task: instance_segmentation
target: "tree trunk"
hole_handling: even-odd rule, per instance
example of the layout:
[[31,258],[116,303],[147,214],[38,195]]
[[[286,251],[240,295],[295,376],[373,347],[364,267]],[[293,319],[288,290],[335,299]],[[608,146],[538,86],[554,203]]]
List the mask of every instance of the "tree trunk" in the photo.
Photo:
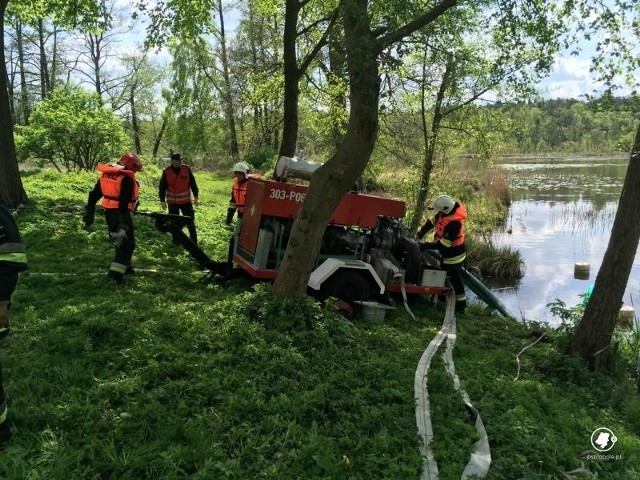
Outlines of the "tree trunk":
[[131,117],[132,127],[134,139],[134,147],[137,154],[140,155],[144,152],[142,152],[140,137],[140,132],[135,101],[135,97],[134,93],[135,89],[135,85],[131,86],[130,95]]
[[273,288],[274,294],[297,299],[306,294],[308,280],[315,260],[320,250],[321,241],[328,219],[343,196],[360,176],[368,162],[375,143],[378,129],[378,113],[379,81],[377,57],[379,49],[369,25],[366,0],[344,0],[343,7],[346,51],[350,82],[350,117],[346,134],[335,155],[313,173],[305,201],[296,217],[284,257]]
[[49,86],[50,90],[54,90],[56,87],[56,77],[58,68],[57,49],[58,45],[57,41],[58,37],[58,27],[55,25],[53,25],[53,41],[51,61],[51,65],[49,79]]
[[16,75],[13,64],[11,64],[11,71],[7,70],[7,76],[6,80],[7,90],[9,101],[9,110],[13,125],[19,124],[19,117],[16,111],[16,103],[20,106],[16,99],[14,88]]
[[617,320],[619,311],[640,238],[640,155],[640,125],[639,123],[614,222],[609,243],[595,281],[593,292],[588,302],[582,319],[576,329],[570,348],[571,353],[580,355],[591,368],[598,369],[606,364],[608,349]]
[[330,88],[330,116],[332,128],[332,134],[334,145],[337,148],[343,140],[343,135],[346,128],[345,121],[343,120],[347,105],[346,93],[343,89],[343,85],[346,75],[345,69],[344,40],[340,29],[334,29],[329,38],[328,46],[329,70],[327,81]]
[[102,99],[102,83],[101,74],[102,52],[102,48],[101,44],[103,36],[102,34],[98,34],[88,33],[85,41],[89,47],[90,51],[90,56],[92,63],[93,79],[95,90],[99,97]]
[[427,53],[425,49],[425,55],[423,61],[423,77],[421,95],[421,115],[423,123],[424,143],[425,153],[421,170],[421,178],[414,213],[409,228],[410,233],[416,232],[422,221],[422,217],[425,209],[430,183],[430,177],[433,167],[435,156],[437,141],[441,123],[444,116],[443,111],[443,105],[446,91],[450,84],[453,68],[452,63],[448,62],[445,69],[442,80],[437,93],[431,125],[427,128],[426,119],[425,84],[426,83]]
[[164,115],[163,116],[161,127],[156,137],[154,144],[152,156],[153,158],[157,158],[160,145],[167,123],[167,117],[168,116]]
[[224,108],[228,124],[230,141],[229,145],[231,157],[235,159],[240,157],[235,118],[235,111],[233,101],[232,88],[230,78],[228,56],[226,42],[224,17],[223,15],[222,0],[218,0],[218,9],[220,24],[221,63],[222,63],[224,86],[223,98],[225,103]]
[[50,82],[46,52],[45,48],[45,44],[44,19],[38,19],[39,50],[40,68],[41,92],[41,98],[44,99],[47,97],[50,90]]
[[7,71],[5,56],[4,33],[4,21],[5,11],[9,0],[0,0],[0,54],[2,57],[2,62],[0,62],[0,173],[0,198],[8,203],[13,207],[17,207],[19,204],[28,202],[27,196],[22,184],[17,162],[13,132],[13,125],[8,94]]
[[29,101],[26,77],[23,33],[23,24],[20,20],[16,20],[16,40],[18,52],[18,63],[20,70],[20,83],[21,107],[20,109],[21,113],[20,118],[17,113],[16,114],[16,124],[28,125],[28,121],[30,114]]
[[286,0],[285,22],[283,35],[284,91],[282,141],[281,140],[278,156],[286,156],[291,157],[295,156],[298,128],[299,73],[297,62],[296,50],[297,28],[298,15],[300,10],[300,2],[297,0]]

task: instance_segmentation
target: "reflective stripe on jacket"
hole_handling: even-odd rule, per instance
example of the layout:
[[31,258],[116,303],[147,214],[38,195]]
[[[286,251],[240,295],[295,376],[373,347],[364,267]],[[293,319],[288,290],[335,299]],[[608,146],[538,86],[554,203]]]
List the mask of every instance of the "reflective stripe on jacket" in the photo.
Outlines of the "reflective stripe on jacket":
[[0,269],[6,269],[16,271],[26,270],[27,266],[27,262],[26,249],[19,232],[17,224],[9,209],[0,203]]
[[191,203],[191,195],[190,191],[191,187],[190,182],[190,168],[186,165],[181,165],[179,171],[177,172],[171,167],[165,168],[164,173],[167,183],[166,200],[169,205],[182,205]]
[[103,196],[101,204],[104,209],[118,209],[122,180],[126,175],[133,180],[133,194],[128,203],[128,208],[131,212],[135,210],[138,202],[139,187],[134,172],[123,168],[117,165],[98,164],[97,171],[101,172],[100,182],[100,186]]

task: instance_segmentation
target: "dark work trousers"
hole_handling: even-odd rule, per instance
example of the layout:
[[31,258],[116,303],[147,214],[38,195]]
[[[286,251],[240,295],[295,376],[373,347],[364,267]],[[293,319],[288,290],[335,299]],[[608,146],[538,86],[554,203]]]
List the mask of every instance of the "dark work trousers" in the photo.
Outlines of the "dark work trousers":
[[[176,205],[168,204],[168,213],[176,215],[180,213],[185,216],[191,217],[191,222],[187,226],[190,238],[193,243],[197,245],[197,235],[195,225],[195,212],[192,203],[189,203],[181,205]],[[174,239],[174,243],[177,243]]]
[[[131,215],[128,211],[125,215],[127,220],[126,227],[127,238],[119,247],[115,246],[115,254],[108,273],[109,278],[119,283],[123,282],[124,275],[128,270],[131,271],[131,261],[133,253],[135,249],[135,240],[133,223],[131,219]],[[104,209],[105,217],[109,232],[113,233],[117,232],[120,224],[120,215],[117,209]]]
[[[3,305],[0,305],[2,315],[7,317],[2,320],[7,324],[2,326],[9,327],[9,309],[11,297],[18,281],[18,272],[6,271],[0,271],[0,301]],[[8,440],[11,435],[11,422],[7,419],[3,421],[3,419],[6,415],[6,398],[2,381],[2,365],[0,362],[0,444]]]
[[420,284],[421,256],[419,244],[414,240],[404,237],[400,237],[393,246],[391,252],[394,257],[399,263],[405,271],[405,280],[407,283]]
[[239,236],[241,228],[242,222],[243,213],[238,212],[238,217],[234,233],[231,238],[229,242],[228,256],[227,261],[229,272],[231,271],[233,264],[233,255],[237,252],[239,240]]
[[2,367],[1,362],[0,364],[0,405],[4,402],[5,398],[5,394],[3,386]]
[[0,302],[10,302],[13,293],[16,287],[18,279],[18,272],[11,270],[3,270],[0,265]]
[[[18,272],[11,269],[2,268],[0,263],[0,314],[3,318],[2,321],[8,328],[9,322],[8,313],[11,297],[16,287],[18,279]],[[0,362],[0,444],[8,441],[11,436],[11,423],[8,418],[4,419],[6,416],[6,398],[3,385],[2,366]]]
[[7,408],[6,401],[7,401],[3,387],[2,378],[2,366],[0,363],[0,446],[9,440],[11,436],[11,422],[9,417],[7,417]]
[[446,264],[441,262],[441,267],[447,274],[453,287],[456,298],[456,312],[460,313],[464,312],[466,305],[466,296],[464,284],[462,280],[462,271],[463,263],[453,264]]
[[0,420],[1,418],[5,407],[4,404],[6,399],[5,392],[3,386],[2,369],[2,365],[0,362]]
[[[0,302],[4,304],[2,307],[6,307],[7,311],[3,312],[8,315],[8,311],[11,297],[16,287],[18,278],[18,272],[12,271],[0,271]],[[3,415],[5,396],[2,380],[2,367],[0,363],[0,417]],[[5,320],[8,322],[8,316]]]

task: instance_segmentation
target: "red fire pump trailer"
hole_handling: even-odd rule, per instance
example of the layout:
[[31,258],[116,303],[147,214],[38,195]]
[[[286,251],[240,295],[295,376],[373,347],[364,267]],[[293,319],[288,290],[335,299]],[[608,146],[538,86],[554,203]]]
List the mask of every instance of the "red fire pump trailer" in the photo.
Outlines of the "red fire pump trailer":
[[[435,268],[424,266],[417,242],[406,238],[402,221],[406,211],[405,203],[398,200],[352,192],[345,195],[332,214],[323,236],[321,249],[307,286],[320,297],[334,297],[347,301],[366,301],[389,293],[400,292],[425,295],[447,295],[451,292],[445,286],[445,272]],[[184,216],[147,212],[137,213],[155,218],[157,228],[162,232],[170,232],[203,268],[211,271],[211,276],[234,276],[238,271],[260,280],[271,280],[275,278],[282,262],[295,217],[305,198],[308,186],[281,181],[250,178],[248,182],[247,194],[242,221],[230,243],[230,262],[212,261],[181,229],[190,219]],[[279,178],[285,178],[289,175],[308,180],[318,164],[282,157],[275,168]]]
[[[309,288],[324,296],[333,296],[349,301],[367,301],[373,296],[404,290],[413,294],[440,295],[448,294],[449,290],[444,287],[446,273],[437,269],[424,267],[417,243],[404,237],[402,220],[406,211],[405,203],[398,200],[351,192],[344,196],[332,214],[323,237],[321,249],[308,283]],[[242,223],[236,237],[237,244],[233,254],[233,262],[255,279],[275,279],[282,261],[295,216],[305,198],[308,186],[271,180],[249,178]],[[306,180],[318,165],[283,157],[276,168],[279,176],[293,175]]]

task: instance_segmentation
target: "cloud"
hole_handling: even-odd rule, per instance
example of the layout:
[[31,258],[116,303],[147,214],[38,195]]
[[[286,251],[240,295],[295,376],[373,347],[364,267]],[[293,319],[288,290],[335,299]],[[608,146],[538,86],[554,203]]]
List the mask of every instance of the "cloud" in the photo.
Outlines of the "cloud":
[[586,94],[591,94],[595,91],[602,92],[604,89],[603,83],[597,81],[594,74],[589,71],[591,63],[591,60],[587,58],[558,56],[555,61],[554,68],[549,76],[542,81],[539,87],[544,98],[578,98]]

